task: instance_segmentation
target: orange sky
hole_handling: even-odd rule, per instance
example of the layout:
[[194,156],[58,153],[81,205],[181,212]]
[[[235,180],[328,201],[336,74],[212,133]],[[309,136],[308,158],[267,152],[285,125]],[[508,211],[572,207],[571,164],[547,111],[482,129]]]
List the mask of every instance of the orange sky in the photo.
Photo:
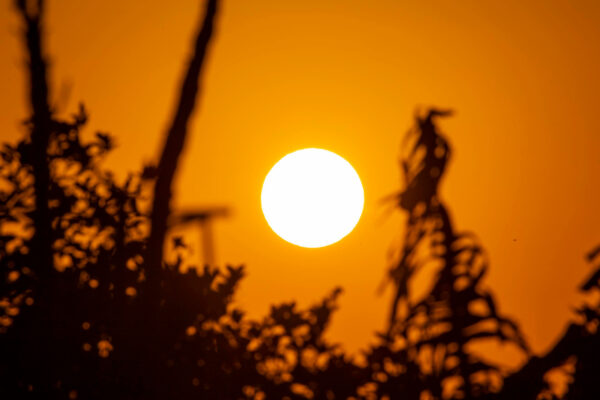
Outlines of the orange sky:
[[[574,289],[589,271],[581,256],[600,241],[598,202],[600,195],[600,134],[597,121],[600,87],[600,1],[510,1],[290,0],[225,0],[204,78],[204,92],[177,180],[177,206],[230,205],[235,216],[216,225],[218,263],[246,263],[248,273],[237,299],[254,317],[265,314],[270,303],[297,299],[303,306],[317,300],[338,284],[346,289],[329,336],[355,351],[373,339],[373,332],[384,327],[390,293],[375,295],[386,269],[386,254],[391,245],[400,243],[403,219],[400,213],[388,214],[380,199],[400,188],[396,160],[401,136],[409,128],[416,105],[453,107],[458,114],[442,124],[454,147],[454,159],[443,185],[443,194],[459,228],[476,232],[493,260],[487,283],[494,289],[502,311],[517,317],[536,351],[544,350],[558,336],[578,298]],[[106,164],[120,171],[134,170],[157,155],[200,8],[195,0],[173,2],[97,0],[56,0],[49,3],[48,26],[54,88],[52,98],[60,112],[71,111],[83,99],[91,114],[89,133],[98,130],[113,132],[119,145]],[[281,240],[269,229],[260,210],[260,192],[263,179],[275,162],[287,153],[305,147],[320,147],[336,152],[354,165],[365,187],[365,211],[354,232],[337,244],[321,249],[303,249]],[[23,65],[17,22],[7,1],[0,7],[0,111],[1,141],[14,140],[20,132],[18,121],[26,116]]]

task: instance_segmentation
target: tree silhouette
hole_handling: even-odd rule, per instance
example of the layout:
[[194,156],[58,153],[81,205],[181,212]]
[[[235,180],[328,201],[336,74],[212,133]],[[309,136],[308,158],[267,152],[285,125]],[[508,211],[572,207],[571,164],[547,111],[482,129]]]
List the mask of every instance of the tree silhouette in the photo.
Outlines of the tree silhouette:
[[[331,379],[339,369],[338,382],[348,377],[345,367],[353,368],[336,349],[321,338],[338,292],[309,310],[298,310],[293,303],[277,306],[263,322],[243,320],[243,313],[231,306],[233,293],[244,272],[241,267],[191,269],[181,273],[182,256],[169,263],[163,258],[172,182],[198,93],[198,80],[215,18],[217,1],[208,1],[182,87],[176,111],[158,166],[147,166],[141,173],[131,174],[122,185],[99,167],[100,160],[112,147],[112,138],[107,133],[97,133],[94,140],[86,143],[79,137],[88,117],[84,106],[67,122],[56,118],[49,105],[47,72],[42,40],[44,1],[16,1],[25,29],[32,114],[26,125],[30,133],[15,146],[6,143],[2,149],[1,233],[0,266],[4,277],[0,290],[2,319],[0,393],[10,398],[189,398],[200,395],[209,398],[252,398],[268,392],[299,398],[297,392],[323,391],[337,384],[318,377],[320,369],[326,368]],[[171,246],[181,253],[183,242],[178,238]]]
[[[219,1],[207,0],[181,86],[175,111],[158,164],[130,174],[121,184],[99,164],[114,145],[111,136],[100,131],[89,142],[80,138],[89,114],[83,105],[68,119],[59,118],[50,105],[43,31],[44,0],[19,0],[14,3],[24,25],[31,115],[25,123],[27,135],[15,144],[3,144],[0,153],[0,398],[112,399],[151,398],[268,399],[452,399],[456,398],[515,399],[555,398],[546,373],[567,367],[572,379],[564,399],[600,398],[600,386],[595,382],[600,368],[600,303],[591,299],[576,311],[577,318],[554,347],[545,355],[532,355],[516,323],[498,312],[492,293],[481,283],[489,266],[486,256],[472,234],[457,233],[437,189],[452,153],[447,139],[437,131],[436,120],[452,113],[434,109],[416,117],[415,125],[406,138],[400,166],[406,181],[397,203],[408,215],[404,245],[389,276],[395,287],[387,331],[378,335],[378,341],[357,361],[323,338],[342,289],[335,289],[317,305],[301,310],[294,302],[271,306],[270,314],[259,320],[249,319],[231,303],[244,272],[242,267],[213,268],[209,266],[184,268],[186,239],[168,236],[173,180],[200,92],[199,79],[212,35]],[[472,346],[483,340],[513,343],[528,359],[517,371],[508,372],[477,355]],[[600,247],[587,256],[597,266],[580,290],[591,295],[600,291]],[[432,269],[432,287],[419,297],[412,290],[415,275]]]

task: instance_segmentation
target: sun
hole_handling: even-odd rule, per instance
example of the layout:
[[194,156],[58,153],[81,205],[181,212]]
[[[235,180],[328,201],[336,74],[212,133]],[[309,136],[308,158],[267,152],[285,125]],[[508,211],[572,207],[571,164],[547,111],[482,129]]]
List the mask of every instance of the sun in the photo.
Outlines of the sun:
[[328,150],[313,148],[306,148],[286,155],[276,163],[266,176],[262,189],[261,198],[262,209],[268,224],[275,233],[286,241],[299,246],[310,248],[324,247],[337,242],[350,233],[359,221],[364,207],[364,190],[359,176],[350,163],[340,156]]

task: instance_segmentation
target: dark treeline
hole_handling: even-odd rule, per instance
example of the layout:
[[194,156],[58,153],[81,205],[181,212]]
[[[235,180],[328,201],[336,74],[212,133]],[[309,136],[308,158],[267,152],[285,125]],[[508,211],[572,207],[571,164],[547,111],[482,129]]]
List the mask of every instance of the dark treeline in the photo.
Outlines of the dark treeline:
[[[25,137],[0,147],[0,399],[349,399],[600,399],[600,303],[583,303],[554,347],[542,355],[532,353],[516,321],[499,313],[492,292],[482,284],[489,262],[473,234],[456,232],[438,189],[451,155],[450,142],[438,131],[437,119],[451,115],[450,111],[432,109],[415,117],[415,123],[404,139],[400,161],[404,179],[402,192],[394,199],[407,217],[404,243],[388,278],[395,289],[390,309],[388,329],[377,334],[377,342],[354,359],[323,338],[341,290],[336,288],[319,303],[304,310],[292,302],[272,306],[269,314],[260,320],[249,319],[231,302],[244,272],[242,267],[183,269],[186,239],[168,236],[172,183],[188,132],[188,125],[201,91],[199,80],[211,40],[219,1],[207,0],[181,86],[175,112],[167,130],[161,155],[156,165],[146,166],[120,183],[100,163],[113,146],[111,135],[100,132],[87,142],[80,137],[88,116],[83,104],[69,119],[58,118],[51,105],[43,31],[44,0],[17,0],[14,8],[23,21],[23,42],[26,49],[30,113]],[[527,360],[517,371],[508,371],[478,356],[472,345],[487,341],[510,343],[520,350]],[[600,247],[587,255],[595,270],[579,290],[589,294],[600,290]],[[417,299],[411,291],[414,275],[425,268],[433,271],[430,291]],[[555,393],[547,379],[547,372],[560,371],[570,379],[566,393]]]

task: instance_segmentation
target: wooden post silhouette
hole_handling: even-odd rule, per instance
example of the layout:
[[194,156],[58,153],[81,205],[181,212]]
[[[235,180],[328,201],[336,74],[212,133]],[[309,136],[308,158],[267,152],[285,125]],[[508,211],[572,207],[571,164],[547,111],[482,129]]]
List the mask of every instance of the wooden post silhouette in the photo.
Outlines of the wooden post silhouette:
[[215,207],[217,208],[201,209],[177,213],[174,213],[171,219],[170,227],[176,227],[193,224],[197,224],[199,226],[201,234],[201,241],[200,246],[202,253],[202,257],[205,265],[213,266],[215,259],[213,225],[213,219],[219,217],[226,217],[230,215],[230,210],[225,207]]

